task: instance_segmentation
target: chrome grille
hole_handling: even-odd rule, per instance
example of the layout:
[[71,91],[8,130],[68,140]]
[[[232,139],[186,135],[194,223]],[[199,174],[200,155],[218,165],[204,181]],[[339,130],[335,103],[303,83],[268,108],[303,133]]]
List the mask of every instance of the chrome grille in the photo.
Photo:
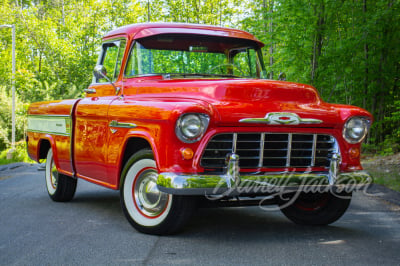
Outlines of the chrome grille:
[[272,168],[295,167],[329,167],[330,160],[332,153],[337,151],[336,141],[333,136],[322,134],[275,133],[228,133],[224,134],[219,134],[213,137],[209,142],[201,158],[201,166],[207,168],[221,168],[225,166],[225,159],[229,153],[235,153],[239,155],[241,168]]

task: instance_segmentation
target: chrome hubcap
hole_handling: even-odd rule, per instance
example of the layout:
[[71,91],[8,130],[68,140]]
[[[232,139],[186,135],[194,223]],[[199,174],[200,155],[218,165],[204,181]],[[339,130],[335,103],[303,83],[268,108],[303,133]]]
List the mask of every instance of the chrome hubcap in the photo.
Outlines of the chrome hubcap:
[[138,178],[133,189],[135,203],[142,213],[148,216],[153,217],[157,216],[162,213],[165,209],[168,203],[168,194],[159,191],[156,183],[157,177],[157,173],[154,169],[149,169],[141,173]]

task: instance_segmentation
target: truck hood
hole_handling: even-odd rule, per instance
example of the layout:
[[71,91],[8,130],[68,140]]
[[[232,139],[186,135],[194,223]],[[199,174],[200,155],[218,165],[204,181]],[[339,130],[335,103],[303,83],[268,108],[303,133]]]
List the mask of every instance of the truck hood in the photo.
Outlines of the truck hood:
[[[216,123],[225,126],[238,126],[238,124],[245,126],[260,126],[260,124],[271,124],[261,120],[269,114],[269,117],[279,124],[287,124],[288,120],[299,119],[299,123],[294,123],[291,125],[299,125],[325,127],[332,127],[340,120],[338,112],[333,106],[322,101],[319,96],[315,88],[309,85],[279,81],[246,79],[204,80],[175,79],[167,80],[159,79],[156,83],[151,85],[155,80],[147,79],[135,84],[137,96],[151,99],[160,98],[181,98],[204,101],[210,104],[215,109]],[[270,113],[280,113],[275,115]]]

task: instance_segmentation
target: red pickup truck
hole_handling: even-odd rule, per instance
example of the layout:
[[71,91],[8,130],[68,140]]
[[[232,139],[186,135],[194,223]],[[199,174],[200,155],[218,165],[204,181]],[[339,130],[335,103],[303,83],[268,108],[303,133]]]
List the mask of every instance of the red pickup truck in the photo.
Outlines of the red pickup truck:
[[358,107],[326,103],[320,97],[316,89],[308,85],[267,79],[261,49],[264,45],[252,35],[240,30],[203,25],[164,23],[131,24],[105,34],[91,84],[85,91],[87,96],[82,99],[50,101],[31,104],[28,112],[27,143],[29,156],[36,161],[46,159],[45,179],[49,196],[55,201],[68,201],[73,198],[78,179],[83,179],[105,187],[120,191],[122,209],[130,223],[141,232],[152,234],[173,234],[181,228],[198,205],[235,206],[276,204],[289,219],[300,224],[322,225],[334,222],[346,211],[353,191],[371,183],[371,177],[360,166],[360,145],[367,133],[372,122],[371,114]]

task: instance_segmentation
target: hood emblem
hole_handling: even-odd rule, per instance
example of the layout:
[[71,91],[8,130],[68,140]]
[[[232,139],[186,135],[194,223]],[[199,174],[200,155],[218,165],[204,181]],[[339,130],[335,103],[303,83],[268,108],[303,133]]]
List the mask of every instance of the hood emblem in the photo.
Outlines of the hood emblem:
[[306,118],[300,118],[300,116],[294,113],[282,112],[270,112],[272,113],[267,113],[265,117],[263,118],[248,118],[240,119],[239,122],[244,123],[263,123],[271,125],[288,125],[309,124],[319,124],[323,123],[323,121],[318,119]]

